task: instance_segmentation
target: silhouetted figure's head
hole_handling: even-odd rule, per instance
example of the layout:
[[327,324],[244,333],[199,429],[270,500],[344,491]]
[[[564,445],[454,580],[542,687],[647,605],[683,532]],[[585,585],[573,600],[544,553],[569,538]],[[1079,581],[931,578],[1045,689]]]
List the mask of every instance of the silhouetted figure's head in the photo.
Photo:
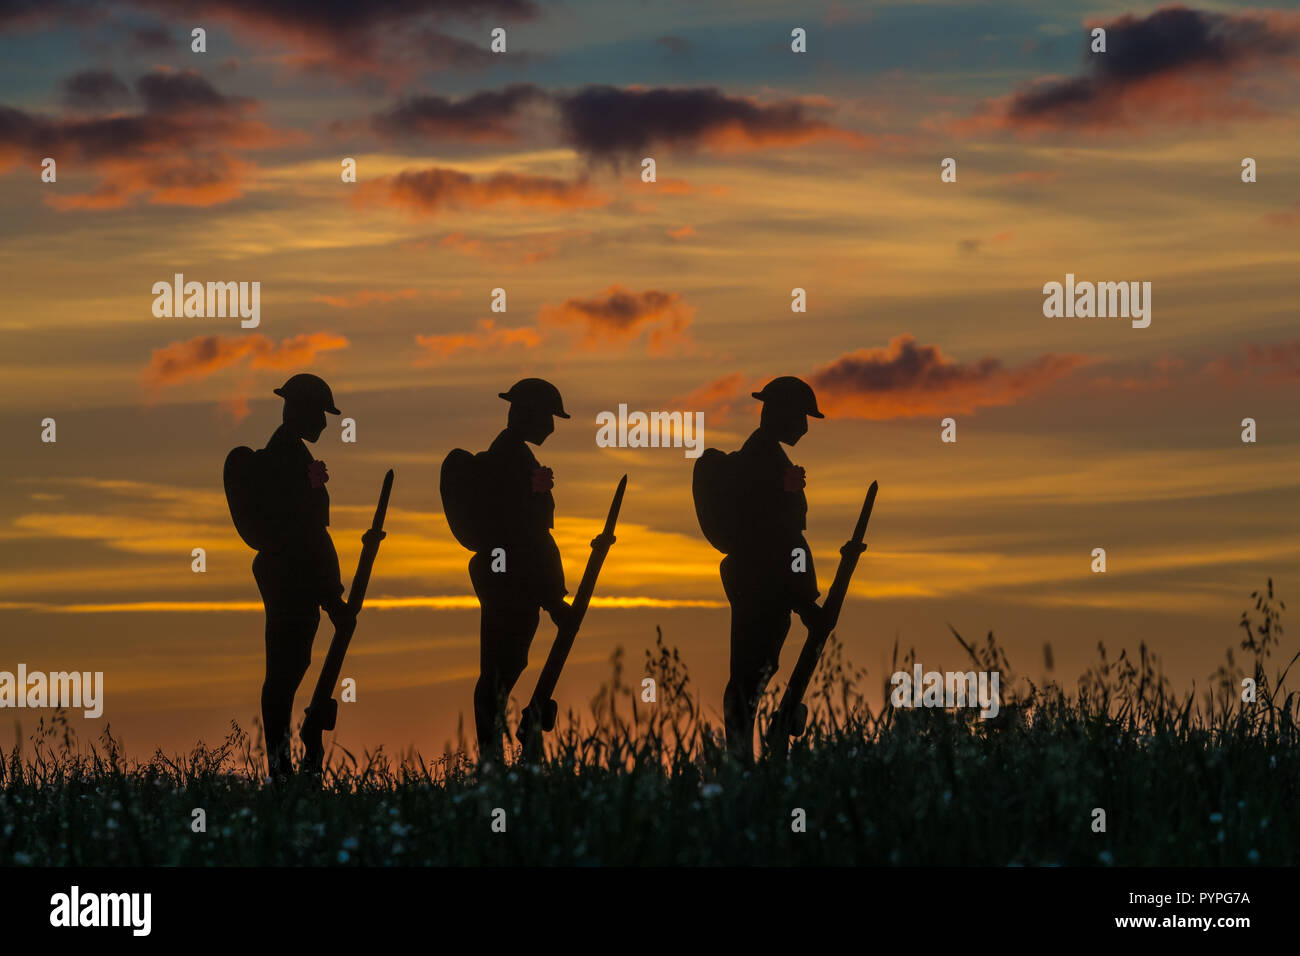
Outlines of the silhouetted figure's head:
[[514,384],[508,391],[498,395],[511,403],[506,427],[525,441],[540,446],[554,430],[553,417],[570,418],[563,408],[561,396],[557,388],[547,381],[536,378],[526,378]]
[[327,384],[320,377],[307,373],[301,373],[292,377],[282,386],[273,392],[284,398],[283,420],[296,437],[315,443],[326,426],[326,413],[338,415],[340,411],[335,407],[331,392]]
[[753,397],[763,402],[759,427],[784,444],[792,446],[808,431],[807,417],[824,418],[817,406],[815,395],[810,385],[795,377],[783,376],[772,380],[761,391],[752,393]]

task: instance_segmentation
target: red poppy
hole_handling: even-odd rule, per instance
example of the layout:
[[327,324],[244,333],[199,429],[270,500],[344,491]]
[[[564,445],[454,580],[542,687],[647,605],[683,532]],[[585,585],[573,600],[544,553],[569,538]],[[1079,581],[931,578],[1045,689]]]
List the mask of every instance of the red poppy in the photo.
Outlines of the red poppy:
[[313,460],[309,465],[307,469],[307,475],[310,485],[313,489],[320,488],[328,481],[328,476],[325,463],[320,460]]
[[531,488],[534,493],[544,493],[549,491],[554,487],[553,472],[551,468],[543,466],[538,466],[532,470],[531,477]]
[[785,469],[784,473],[783,486],[784,491],[789,492],[797,492],[806,487],[805,469],[802,466],[792,465]]

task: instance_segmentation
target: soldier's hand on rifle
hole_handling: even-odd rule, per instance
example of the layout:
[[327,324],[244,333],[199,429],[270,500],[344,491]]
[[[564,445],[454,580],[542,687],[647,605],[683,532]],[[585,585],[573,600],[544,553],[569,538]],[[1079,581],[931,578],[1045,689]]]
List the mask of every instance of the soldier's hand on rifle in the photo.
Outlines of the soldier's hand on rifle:
[[335,596],[324,605],[324,609],[335,627],[338,628],[355,623],[355,616],[349,606],[342,600],[341,596]]
[[573,610],[571,604],[565,600],[561,600],[547,610],[553,622],[558,628],[562,628],[568,623],[572,616]]
[[823,608],[811,601],[805,605],[795,610],[808,630],[812,631],[819,627],[823,619]]

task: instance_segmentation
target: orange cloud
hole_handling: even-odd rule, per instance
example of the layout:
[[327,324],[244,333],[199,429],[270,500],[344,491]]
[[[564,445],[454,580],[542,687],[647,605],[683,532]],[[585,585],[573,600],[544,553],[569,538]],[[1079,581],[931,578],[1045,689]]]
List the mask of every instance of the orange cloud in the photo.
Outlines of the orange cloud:
[[279,345],[260,333],[240,336],[201,336],[153,350],[150,361],[142,373],[142,380],[145,385],[156,388],[204,378],[221,369],[247,361],[249,369],[282,369],[309,366],[319,352],[349,347],[349,341],[342,336],[322,332],[303,334],[283,340]]
[[666,355],[676,347],[690,345],[689,326],[696,310],[684,302],[680,294],[649,290],[637,293],[614,284],[603,292],[589,299],[570,298],[558,306],[543,305],[539,313],[539,325],[576,329],[580,335],[580,348],[593,349],[606,345],[626,345],[646,333],[649,353]]
[[696,230],[690,225],[686,225],[677,229],[672,229],[667,231],[667,235],[672,239],[676,241],[680,241],[692,237],[696,234]]
[[443,335],[416,335],[417,344],[427,353],[421,358],[423,364],[444,360],[461,351],[480,351],[492,348],[506,348],[513,345],[521,345],[526,348],[533,348],[540,345],[543,337],[540,331],[532,327],[497,328],[493,319],[483,319],[478,322],[479,331],[471,333],[455,333]]
[[578,333],[578,347],[590,350],[627,345],[646,334],[649,354],[668,354],[676,347],[691,345],[688,328],[695,310],[683,302],[680,295],[650,290],[636,294],[616,285],[590,299],[569,299],[558,306],[542,305],[536,326],[497,328],[493,319],[479,320],[478,331],[437,335],[417,335],[417,343],[426,352],[416,364],[440,361],[463,351],[475,351],[521,345],[527,348],[537,347],[555,331],[561,329]]
[[841,129],[826,123],[811,123],[801,128],[781,129],[755,129],[746,123],[732,122],[709,131],[700,137],[701,142],[720,152],[731,152],[785,146],[795,146],[817,141],[829,141],[859,148],[868,148],[877,144],[875,137],[853,131]]
[[922,415],[973,412],[980,407],[1009,405],[1061,378],[1089,360],[1081,355],[1047,355],[1016,369],[1005,368],[997,358],[988,357],[967,365],[944,356],[936,345],[918,345],[911,335],[902,335],[893,339],[887,348],[862,349],[842,356],[814,373],[812,380],[823,411],[832,416],[884,420]]
[[715,196],[723,196],[729,193],[729,187],[724,185],[698,186],[684,179],[671,177],[658,179],[652,184],[643,183],[638,177],[628,181],[628,187],[630,191],[639,191],[642,195],[648,188],[662,195],[696,195],[705,194]]
[[1209,363],[1204,371],[1216,377],[1225,385],[1233,385],[1245,380],[1253,380],[1265,383],[1285,383],[1300,382],[1300,339],[1263,346],[1248,344],[1243,358],[1222,358]]
[[563,210],[603,206],[610,200],[594,190],[585,180],[572,181],[502,171],[480,179],[452,169],[432,167],[424,170],[408,170],[361,184],[353,201],[359,205],[386,205],[407,210],[416,215],[433,215],[445,209],[475,209],[505,203]]
[[746,377],[743,373],[737,372],[723,376],[693,390],[681,398],[674,400],[673,404],[688,407],[699,407],[710,408],[720,402],[735,399],[744,387]]
[[693,390],[684,396],[671,400],[670,407],[690,411],[702,410],[711,411],[713,420],[720,422],[727,420],[733,409],[733,401],[761,387],[755,383],[752,388],[746,385],[747,376],[739,371],[713,380]]
[[1267,213],[1263,217],[1263,221],[1270,225],[1285,228],[1295,227],[1300,224],[1300,201],[1297,201],[1285,210]]

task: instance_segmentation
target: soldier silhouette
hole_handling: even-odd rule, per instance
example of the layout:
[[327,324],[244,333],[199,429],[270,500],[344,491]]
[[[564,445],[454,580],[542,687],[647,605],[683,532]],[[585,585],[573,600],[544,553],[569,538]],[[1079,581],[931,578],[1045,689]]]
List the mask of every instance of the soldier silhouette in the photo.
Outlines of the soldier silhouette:
[[480,603],[480,676],[474,691],[474,715],[481,760],[501,760],[507,698],[527,665],[529,650],[540,621],[540,609],[545,609],[559,627],[570,613],[560,553],[550,533],[554,525],[553,475],[551,469],[541,466],[527,444],[541,445],[554,430],[554,416],[568,419],[557,387],[542,379],[526,378],[498,396],[510,402],[507,424],[486,451],[473,456],[459,448],[450,453],[443,465],[441,487],[445,514],[458,540],[475,553],[469,562],[470,579]]
[[326,425],[326,413],[339,414],[327,384],[319,376],[296,374],[273,392],[284,399],[283,421],[260,452],[245,448],[234,449],[226,461],[225,484],[232,515],[243,539],[258,551],[251,567],[265,607],[266,675],[260,699],[271,775],[276,778],[293,772],[290,753],[290,725],[294,696],[310,664],[311,649],[323,607],[336,627],[348,620],[351,613],[344,601],[338,558],[329,531],[329,497],[324,485],[329,478],[323,461],[315,460],[303,442],[316,442]]
[[819,594],[811,551],[804,535],[807,507],[804,470],[792,463],[780,445],[794,446],[808,430],[807,416],[823,418],[810,385],[797,378],[786,376],[774,379],[752,397],[763,401],[760,424],[739,450],[727,456],[710,448],[697,461],[694,486],[697,515],[708,539],[726,554],[720,565],[722,583],[731,607],[730,678],[724,692],[724,716],[728,751],[748,764],[753,762],[753,735],[757,702],[778,665],[780,653],[789,630],[793,610],[811,630],[820,620]]

